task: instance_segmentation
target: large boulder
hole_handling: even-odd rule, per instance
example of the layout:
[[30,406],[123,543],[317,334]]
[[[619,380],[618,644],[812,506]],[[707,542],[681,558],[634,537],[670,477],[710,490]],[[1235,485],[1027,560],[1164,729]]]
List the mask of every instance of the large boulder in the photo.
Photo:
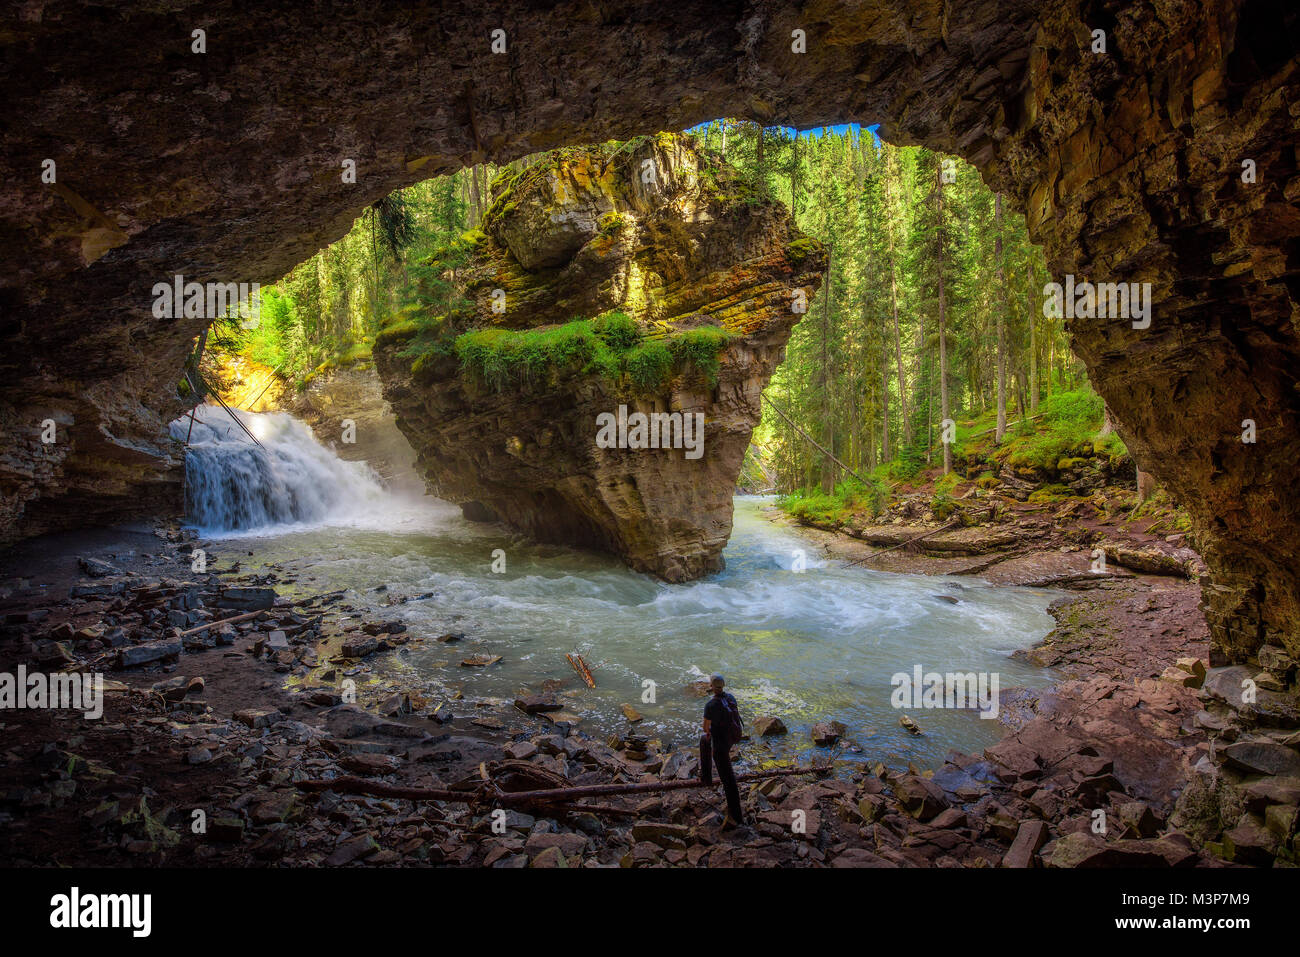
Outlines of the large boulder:
[[[398,316],[377,337],[373,355],[399,426],[418,454],[417,465],[434,494],[459,504],[471,519],[498,519],[543,541],[598,548],[621,556],[630,566],[675,582],[718,570],[732,524],[732,491],[761,408],[760,394],[783,355],[786,341],[819,285],[827,260],[822,245],[799,234],[786,210],[687,136],[660,134],[621,146],[561,150],[495,181],[483,232],[469,232],[431,265],[451,286],[450,311],[412,310]],[[664,416],[668,425],[641,431],[650,447],[638,447],[637,414]]]

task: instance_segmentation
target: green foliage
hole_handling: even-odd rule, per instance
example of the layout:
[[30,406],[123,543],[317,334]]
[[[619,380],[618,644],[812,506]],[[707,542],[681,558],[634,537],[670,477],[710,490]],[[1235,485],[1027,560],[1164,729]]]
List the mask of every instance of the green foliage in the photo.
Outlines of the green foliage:
[[909,445],[900,450],[897,456],[888,463],[877,467],[876,472],[882,478],[895,482],[908,482],[914,480],[926,466],[925,449],[918,445]]
[[719,368],[718,352],[732,336],[717,327],[706,327],[675,333],[661,340],[641,341],[641,334],[634,321],[621,312],[612,311],[590,320],[578,319],[559,326],[527,330],[479,329],[466,332],[455,338],[455,350],[464,373],[492,391],[535,388],[567,374],[597,374],[616,381],[626,373],[636,392],[649,393],[663,389],[675,369],[690,365],[706,376],[715,377]]
[[612,310],[594,318],[592,324],[595,333],[611,348],[617,351],[626,351],[637,345],[642,337],[635,321],[621,311]]
[[1033,468],[1054,471],[1062,459],[1076,457],[1072,454],[1080,450],[1092,451],[1092,439],[1101,428],[1104,409],[1101,399],[1091,389],[1085,388],[1047,397],[1042,404],[1042,418],[1033,424],[1033,431],[1026,434],[1015,434],[998,452],[1012,468]]
[[530,330],[482,329],[472,330],[458,336],[454,345],[464,372],[492,390],[500,391],[519,386],[528,387],[544,383],[550,376],[584,369],[609,347],[596,333],[592,320],[575,320],[560,326]]
[[1112,432],[1105,436],[1093,440],[1094,454],[1107,456],[1111,464],[1115,465],[1128,456],[1128,451],[1122,440],[1116,432]]
[[817,489],[800,489],[778,498],[778,505],[789,514],[801,521],[820,526],[840,526],[857,514],[864,513],[874,518],[879,516],[887,504],[890,490],[886,482],[873,478],[871,485],[866,486],[854,479],[850,479],[838,484],[830,496]]
[[625,367],[634,387],[640,392],[653,392],[662,388],[671,376],[674,364],[673,354],[663,342],[652,339],[629,350],[625,358]]
[[720,367],[719,352],[734,338],[733,334],[719,327],[705,326],[677,333],[666,340],[674,359],[678,362],[687,362],[708,379],[711,386],[716,384]]

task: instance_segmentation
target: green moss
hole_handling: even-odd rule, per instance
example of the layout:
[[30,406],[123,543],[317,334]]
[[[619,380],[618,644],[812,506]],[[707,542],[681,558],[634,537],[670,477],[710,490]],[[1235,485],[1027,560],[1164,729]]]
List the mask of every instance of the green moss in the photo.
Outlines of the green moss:
[[674,364],[674,358],[669,348],[660,341],[650,341],[637,346],[628,352],[624,361],[627,372],[634,386],[639,390],[645,392],[655,391],[666,385],[671,376]]
[[719,353],[736,335],[719,327],[706,326],[677,333],[666,339],[668,347],[676,361],[689,363],[709,380],[710,385],[716,385],[717,377],[720,367]]
[[[494,390],[501,391],[513,386],[534,385],[545,381],[551,374],[584,369],[610,348],[596,333],[591,320],[576,320],[560,326],[534,330],[479,329],[464,333],[455,339],[455,349],[465,374]],[[608,364],[608,357],[602,357],[594,364],[601,369]]]
[[464,374],[494,391],[536,387],[568,374],[598,375],[614,381],[625,377],[636,392],[651,393],[664,389],[676,369],[691,367],[715,384],[720,365],[719,352],[734,336],[718,327],[706,327],[675,333],[661,340],[642,341],[642,334],[635,321],[616,309],[589,320],[578,319],[559,326],[531,330],[475,329],[455,337],[454,348]]
[[1058,502],[1073,496],[1073,491],[1065,486],[1056,484],[1042,486],[1029,494],[1028,501],[1032,503],[1047,503]]
[[786,249],[787,256],[792,262],[801,263],[811,255],[821,251],[823,245],[812,237],[802,236],[790,242]]

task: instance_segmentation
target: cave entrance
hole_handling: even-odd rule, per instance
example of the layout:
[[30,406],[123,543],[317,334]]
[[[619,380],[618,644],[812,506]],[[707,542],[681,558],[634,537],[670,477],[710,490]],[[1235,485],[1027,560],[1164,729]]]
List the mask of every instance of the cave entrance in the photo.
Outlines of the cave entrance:
[[[176,409],[174,381],[202,320],[153,318],[148,290],[192,263],[213,271],[202,280],[270,282],[344,232],[360,211],[403,185],[490,159],[502,161],[557,146],[689,127],[719,113],[804,128],[846,118],[879,121],[884,139],[962,156],[1027,219],[1029,237],[1043,245],[1052,277],[1153,284],[1149,328],[1092,318],[1067,321],[1073,345],[1138,461],[1190,508],[1211,576],[1206,612],[1219,648],[1243,660],[1268,643],[1300,656],[1300,579],[1293,552],[1300,535],[1300,496],[1283,480],[1300,456],[1299,341],[1295,327],[1300,223],[1295,186],[1300,13],[1290,4],[1220,0],[1176,9],[1145,0],[1118,9],[1053,2],[948,6],[919,2],[867,16],[860,8],[677,3],[670,12],[598,16],[577,2],[510,14],[475,6],[431,21],[396,7],[367,11],[362,26],[320,9],[284,18],[275,4],[214,22],[208,37],[244,54],[221,72],[119,55],[122,48],[173,51],[188,34],[167,10],[106,13],[90,30],[76,17],[45,17],[15,25],[16,37],[41,55],[45,70],[24,70],[16,57],[5,76],[12,116],[4,162],[3,249],[21,268],[4,279],[3,433],[20,466],[6,473],[5,538],[24,534],[23,513],[32,503],[85,502],[98,494],[86,461],[113,460],[126,487],[150,487],[147,441]],[[70,440],[51,450],[37,445],[28,426],[34,411],[70,422]],[[358,80],[319,89],[321,63],[358,64]],[[86,510],[39,507],[43,521],[76,521]],[[488,39],[505,19],[507,43],[496,53]],[[83,109],[87,89],[101,91],[93,117]]]

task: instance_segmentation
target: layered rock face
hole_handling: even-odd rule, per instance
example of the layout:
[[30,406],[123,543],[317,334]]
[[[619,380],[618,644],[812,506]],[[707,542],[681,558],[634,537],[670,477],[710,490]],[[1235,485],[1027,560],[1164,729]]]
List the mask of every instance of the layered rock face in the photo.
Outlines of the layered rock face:
[[[838,2],[630,2],[605,9],[574,1],[539,7],[447,0],[434,15],[399,3],[313,10],[279,0],[257,4],[171,0],[129,10],[58,0],[7,11],[0,57],[8,117],[0,178],[0,372],[0,446],[25,449],[46,406],[65,416],[73,443],[127,435],[96,397],[111,395],[147,402],[155,420],[202,319],[155,320],[148,311],[151,285],[181,271],[201,280],[270,282],[344,231],[364,206],[405,184],[473,162],[693,125],[721,115],[806,126],[847,121],[880,122],[883,137],[964,155],[1024,213],[1056,276],[1153,283],[1153,320],[1144,330],[1115,319],[1072,319],[1076,347],[1138,462],[1191,508],[1213,577],[1206,610],[1217,645],[1241,659],[1267,641],[1300,655],[1300,576],[1292,559],[1300,533],[1300,495],[1291,481],[1300,452],[1300,337],[1296,329],[1300,218],[1295,142],[1300,115],[1297,6],[1287,0],[1108,0],[1084,5],[1068,0]],[[64,487],[62,461],[29,458],[0,467],[6,530],[18,531],[32,502]],[[1246,418],[1258,426],[1255,444],[1240,441]],[[492,53],[492,30],[505,30],[505,53]],[[45,159],[57,164],[57,183],[41,181]],[[805,31],[806,53],[793,52],[792,31]],[[193,53],[195,29],[205,30],[206,53]],[[341,175],[344,161],[355,162],[355,183]],[[56,508],[69,524],[85,516]]]
[[366,461],[390,490],[419,494],[425,488],[414,468],[415,452],[394,423],[393,411],[383,396],[381,382],[372,363],[364,360],[350,366],[329,370],[313,376],[301,392],[287,391],[278,398],[275,406],[289,412],[311,427],[316,438],[346,461]]
[[[731,497],[752,429],[760,419],[761,392],[783,355],[787,338],[820,283],[826,252],[794,228],[785,207],[756,195],[683,136],[662,135],[638,140],[615,153],[597,148],[560,151],[503,183],[456,281],[468,299],[458,314],[402,324],[379,335],[374,352],[384,388],[433,494],[461,504],[470,518],[498,518],[543,541],[592,546],[619,554],[634,568],[679,582],[717,570],[733,523]],[[633,427],[638,414],[673,416],[652,448],[639,448],[634,432],[620,448],[615,423],[598,444],[602,413],[618,421],[620,409]],[[481,343],[491,361],[509,365],[512,352],[520,372],[486,382],[468,350]],[[535,337],[570,336],[568,349]],[[530,365],[519,358],[530,347],[538,359]],[[594,318],[590,327],[569,324],[575,318]]]

